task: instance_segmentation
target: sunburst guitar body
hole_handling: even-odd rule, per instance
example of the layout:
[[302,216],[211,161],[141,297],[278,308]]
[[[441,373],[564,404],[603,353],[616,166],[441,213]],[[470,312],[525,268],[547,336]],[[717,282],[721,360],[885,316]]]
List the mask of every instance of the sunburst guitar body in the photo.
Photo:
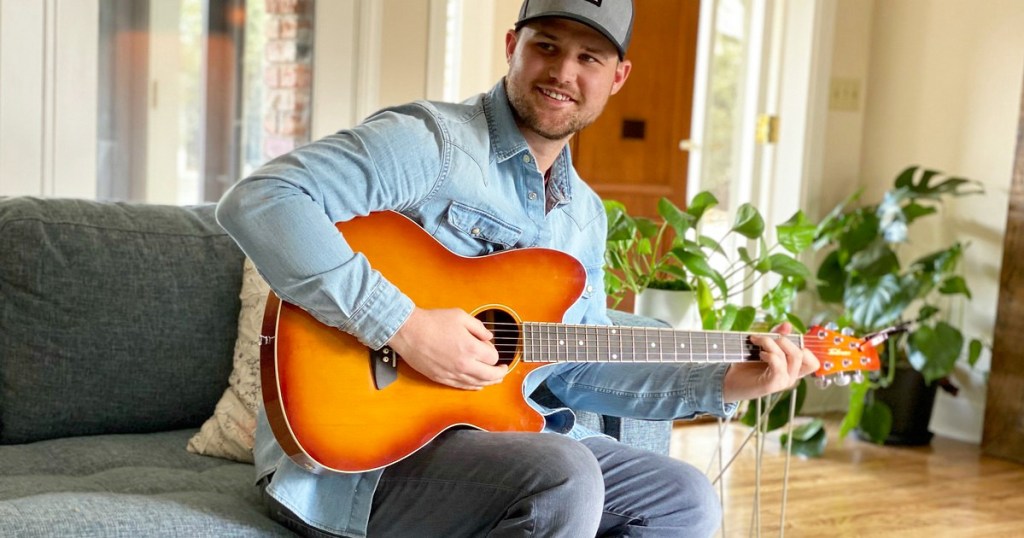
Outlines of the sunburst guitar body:
[[[474,392],[436,384],[406,364],[388,348],[370,350],[349,334],[321,323],[298,306],[282,301],[271,292],[266,308],[261,339],[261,386],[268,420],[278,442],[292,459],[312,472],[363,472],[380,468],[409,456],[448,428],[468,426],[488,431],[542,431],[545,419],[527,404],[523,389],[525,376],[538,367],[557,362],[736,362],[757,359],[758,349],[748,341],[752,334],[623,327],[601,327],[561,324],[565,312],[580,296],[586,284],[585,270],[573,257],[550,249],[520,249],[474,258],[463,257],[450,252],[412,221],[397,213],[382,212],[336,224],[350,246],[421,308],[460,308],[480,318],[491,330],[501,359],[510,369],[502,382]],[[809,348],[824,362],[818,376],[879,369],[878,355],[872,344],[814,326],[806,335],[789,337]]]

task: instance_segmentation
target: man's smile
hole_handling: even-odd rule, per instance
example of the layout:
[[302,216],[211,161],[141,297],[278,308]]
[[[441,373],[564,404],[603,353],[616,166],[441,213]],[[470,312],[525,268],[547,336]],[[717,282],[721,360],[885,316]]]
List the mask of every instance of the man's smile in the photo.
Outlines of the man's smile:
[[539,88],[540,93],[552,99],[563,102],[570,102],[575,101],[570,96],[563,93],[548,89],[544,88]]

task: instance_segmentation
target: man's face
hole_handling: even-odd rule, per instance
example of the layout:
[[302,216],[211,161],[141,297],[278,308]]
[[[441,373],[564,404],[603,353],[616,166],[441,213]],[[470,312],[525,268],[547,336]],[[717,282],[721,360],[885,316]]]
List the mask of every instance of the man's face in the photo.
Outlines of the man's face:
[[518,33],[510,30],[506,37],[506,54],[510,65],[506,83],[506,89],[520,128],[527,134],[531,132],[550,140],[563,140],[592,123],[600,114],[610,96],[618,92],[625,81],[631,68],[629,60],[620,61],[614,45],[600,33],[586,25],[565,19],[549,18],[527,23]]

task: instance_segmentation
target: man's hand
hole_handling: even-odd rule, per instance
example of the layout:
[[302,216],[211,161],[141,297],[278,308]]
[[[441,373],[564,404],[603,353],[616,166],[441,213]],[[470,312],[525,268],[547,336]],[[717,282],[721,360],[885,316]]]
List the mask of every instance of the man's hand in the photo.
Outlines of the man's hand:
[[[791,388],[800,378],[816,371],[819,367],[819,361],[809,350],[800,348],[786,338],[775,339],[768,336],[761,335],[752,337],[750,341],[761,348],[760,361],[733,364],[726,373],[723,391],[725,402],[735,402],[752,399]],[[792,331],[792,326],[787,322],[774,329],[777,334],[786,335]]]
[[430,310],[417,307],[389,343],[390,347],[413,368],[435,382],[461,389],[476,390],[500,382],[508,371],[507,365],[497,365],[499,356],[491,341],[493,335],[480,321],[459,309]]

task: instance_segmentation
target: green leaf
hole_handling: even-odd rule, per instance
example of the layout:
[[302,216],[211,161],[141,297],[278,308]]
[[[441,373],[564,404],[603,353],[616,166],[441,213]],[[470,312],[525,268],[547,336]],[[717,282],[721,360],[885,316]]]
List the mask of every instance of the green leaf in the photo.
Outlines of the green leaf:
[[638,217],[633,219],[635,223],[637,231],[642,238],[648,239],[656,237],[661,230],[661,226],[650,219],[645,217]]
[[868,331],[878,330],[896,322],[912,300],[904,292],[903,284],[895,275],[887,274],[874,283],[868,282],[859,283],[847,287],[844,294],[843,303],[847,306],[848,313],[856,325]]
[[608,224],[608,228],[607,237],[608,241],[628,241],[634,237],[636,230],[636,226],[635,222],[626,212],[626,208],[622,203],[612,200],[605,200],[604,204],[606,212]]
[[802,334],[807,333],[808,329],[805,322],[799,317],[794,314],[787,312],[785,315],[786,320],[790,322],[793,326],[795,332]]
[[747,266],[753,265],[753,261],[754,261],[750,255],[749,250],[745,247],[738,247],[737,251],[740,258]]
[[913,184],[913,177],[919,168],[918,166],[910,166],[902,171],[897,177],[895,181],[895,188],[910,188]]
[[670,225],[675,232],[677,237],[682,238],[697,220],[694,217],[680,209],[667,198],[662,197],[658,202],[657,210],[659,215]]
[[976,339],[972,339],[969,345],[968,360],[969,366],[974,367],[979,359],[983,348],[983,344],[980,340]]
[[947,376],[951,373],[964,345],[964,338],[961,332],[950,324],[940,321],[933,328],[927,325],[921,326],[909,335],[908,342],[908,358],[912,366],[924,376],[926,383],[930,384],[934,381]]
[[765,225],[762,217],[756,208],[748,203],[744,203],[737,209],[737,213],[731,230],[736,232],[750,239],[755,239],[759,237],[763,234]]
[[[798,455],[808,457],[821,457],[827,444],[827,433],[825,429],[823,419],[816,418],[811,421],[798,427],[793,430],[792,453]],[[784,433],[780,438],[783,447],[787,446],[789,435]]]
[[836,241],[841,232],[847,228],[847,223],[850,217],[846,212],[846,208],[860,197],[863,192],[862,188],[854,192],[839,204],[833,208],[830,212],[818,225],[816,229],[815,236],[814,249],[819,250],[825,246]]
[[669,274],[684,282],[689,278],[689,274],[682,268],[678,266],[674,265],[666,265],[661,267],[661,271],[665,273]]
[[755,308],[751,306],[745,306],[738,309],[730,330],[735,331],[748,331],[752,325],[756,318],[757,313]]
[[718,326],[718,322],[717,315],[714,310],[714,299],[710,289],[706,282],[701,279],[697,279],[697,286],[696,290],[698,307],[702,321],[703,329],[708,330],[715,330]]
[[774,286],[767,291],[762,298],[761,303],[762,308],[768,312],[772,319],[780,319],[788,311],[796,296],[796,286],[792,280],[788,278],[784,278]]
[[698,221],[702,218],[707,209],[718,205],[718,199],[708,191],[702,191],[695,196],[690,202],[687,208],[687,213],[691,215]]
[[604,271],[604,277],[605,289],[607,295],[613,297],[619,293],[623,285],[623,281],[611,271]]
[[915,260],[910,267],[915,271],[919,273],[919,278],[928,278],[937,282],[937,279],[943,275],[951,273],[955,270],[963,254],[963,245],[958,242],[948,248],[939,250]]
[[865,399],[869,386],[869,382],[865,381],[860,383],[854,383],[850,385],[849,400],[848,410],[841,423],[839,435],[840,439],[844,439],[852,431],[857,428],[861,421],[865,404]]
[[892,248],[880,238],[851,256],[850,261],[844,269],[849,272],[856,272],[858,276],[869,279],[875,278],[893,273],[898,273],[900,268],[900,262]]
[[937,209],[933,207],[921,205],[913,201],[902,209],[908,225],[916,219],[932,214],[937,213]]
[[938,308],[931,305],[925,304],[920,309],[918,312],[918,316],[916,321],[920,323],[928,320],[935,315],[940,311]]
[[802,211],[799,211],[786,222],[776,227],[778,241],[785,249],[794,254],[799,254],[811,246],[814,240],[816,229],[815,224],[810,221]]
[[939,288],[939,292],[946,295],[954,295],[958,294],[965,295],[969,300],[972,296],[970,291],[964,278],[960,276],[954,276],[945,280]]
[[767,256],[763,256],[757,260],[753,268],[758,272],[763,274],[769,272],[772,268],[772,264],[771,259]]
[[721,312],[721,317],[718,326],[718,330],[729,331],[733,331],[738,330],[732,327],[739,309],[734,305],[729,304],[724,307]]
[[878,444],[883,444],[888,437],[892,426],[892,413],[889,407],[883,402],[875,400],[866,404],[864,408],[860,423],[860,431],[866,434],[871,441]]
[[726,283],[724,277],[710,266],[706,259],[698,255],[677,248],[672,251],[683,264],[691,273],[700,277],[708,278],[718,286],[723,296],[728,295],[728,288]]
[[638,254],[643,255],[649,255],[653,253],[651,241],[648,237],[644,237],[638,242],[636,250]]
[[770,256],[771,266],[771,272],[778,274],[782,276],[787,276],[799,278],[807,280],[812,278],[811,272],[804,264],[793,258],[785,254],[777,253]]
[[701,234],[698,238],[698,242],[701,247],[709,249],[722,255],[723,256],[728,256],[723,248],[718,242],[713,239],[709,237]]
[[838,234],[838,249],[846,254],[844,260],[864,249],[873,242],[880,240],[880,220],[871,207],[857,209],[849,216],[845,226]]
[[821,300],[826,303],[842,303],[847,279],[847,275],[839,261],[839,255],[838,251],[832,251],[822,262],[819,268],[816,276],[818,281],[817,288],[818,293]]

